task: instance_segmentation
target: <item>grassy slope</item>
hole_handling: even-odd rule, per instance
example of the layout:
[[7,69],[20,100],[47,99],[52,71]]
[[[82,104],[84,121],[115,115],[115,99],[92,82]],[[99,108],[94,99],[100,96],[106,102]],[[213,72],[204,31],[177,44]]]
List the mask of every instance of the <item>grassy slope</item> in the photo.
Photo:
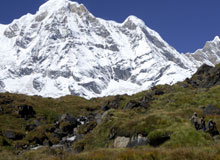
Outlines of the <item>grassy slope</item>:
[[[123,95],[121,100],[119,109],[111,109],[105,117],[102,123],[98,125],[95,129],[86,135],[85,138],[75,143],[73,147],[84,146],[85,152],[78,154],[65,153],[65,152],[47,148],[43,148],[36,151],[29,151],[17,156],[12,154],[13,149],[9,147],[1,148],[0,159],[45,159],[71,159],[82,160],[86,159],[93,160],[107,159],[111,160],[116,159],[124,160],[137,159],[137,160],[148,159],[220,159],[220,144],[219,140],[215,140],[207,133],[195,130],[189,120],[195,110],[201,117],[202,113],[202,107],[212,104],[220,109],[220,86],[215,86],[209,89],[197,89],[189,86],[186,88],[183,87],[184,82],[171,86],[165,85],[156,87],[162,90],[166,93],[158,96],[154,94],[154,100],[150,104],[149,109],[142,109],[124,110],[125,105],[131,100],[139,100],[148,93],[152,92],[151,90],[139,93],[132,96]],[[36,111],[38,116],[47,118],[48,123],[58,118],[63,113],[69,112],[75,115],[85,115],[91,112],[101,112],[101,106],[114,97],[110,97],[93,99],[89,101],[82,98],[70,96],[63,97],[59,99],[42,98],[37,96],[31,97],[23,95],[9,94],[0,94],[1,97],[13,99],[13,105],[24,104],[32,105]],[[151,139],[164,134],[171,134],[171,139],[160,146],[156,148],[149,146],[139,147],[135,149],[111,149],[113,141],[108,139],[110,133],[113,128],[117,130],[117,136],[132,136],[141,133]],[[24,132],[25,121],[10,115],[0,115],[0,131],[8,128],[17,130],[20,132]],[[217,128],[220,128],[220,116],[216,115],[208,115],[205,120],[213,119],[217,124]],[[0,146],[2,140],[0,136]],[[14,142],[8,142],[13,145]]]

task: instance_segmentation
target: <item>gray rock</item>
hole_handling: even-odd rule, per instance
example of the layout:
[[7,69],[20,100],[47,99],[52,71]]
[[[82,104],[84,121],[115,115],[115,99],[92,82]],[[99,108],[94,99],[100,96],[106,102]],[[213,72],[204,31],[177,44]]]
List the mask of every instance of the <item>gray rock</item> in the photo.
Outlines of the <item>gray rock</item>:
[[46,11],[42,13],[35,18],[35,21],[40,22],[44,20],[48,14],[48,12]]
[[5,86],[4,82],[0,80],[0,89],[3,88],[1,89],[5,88]]
[[149,140],[145,137],[143,137],[140,133],[139,135],[131,138],[129,143],[127,147],[134,147],[141,146],[149,144]]
[[44,82],[43,84],[39,79],[40,78],[35,78],[33,81],[33,88],[38,91],[40,92],[44,86]]
[[23,35],[22,38],[20,38],[16,39],[16,42],[15,42],[17,46],[22,48],[25,49],[27,48],[30,43],[33,39],[30,37],[28,36],[30,35]]
[[17,73],[21,76],[30,75],[34,72],[32,68],[20,68],[19,73]]
[[88,14],[88,11],[85,6],[81,4],[79,7],[75,4],[69,4],[68,7],[68,9],[72,12],[76,13],[81,16],[84,14]]
[[28,122],[30,123],[26,125],[25,130],[27,131],[31,131],[35,129],[36,127],[41,126],[41,122],[39,120],[35,119],[34,121]]
[[128,28],[130,30],[135,30],[137,27],[138,26],[129,19],[124,23],[123,27],[126,28]]
[[141,107],[141,104],[138,102],[134,100],[132,100],[129,102],[128,103],[125,108],[126,109],[132,109],[136,108]]
[[95,29],[95,33],[99,36],[104,37],[102,38],[107,38],[110,34],[110,33],[104,26],[100,26],[96,28]]
[[131,75],[131,69],[130,68],[126,69],[120,69],[120,67],[113,68],[114,70],[114,72],[117,78],[120,79],[125,80],[125,81],[129,79]]
[[112,51],[117,52],[119,51],[118,47],[115,43],[114,45],[111,45],[108,49]]
[[3,131],[3,136],[6,138],[13,140],[19,140],[23,139],[24,135],[15,131],[11,130],[5,130],[7,131]]
[[128,145],[130,141],[130,138],[128,137],[117,137],[114,141],[114,145],[113,143],[114,148],[126,148]]
[[59,122],[68,122],[72,124],[76,127],[78,124],[78,123],[77,119],[73,116],[67,113],[65,114],[63,114],[60,118]]
[[92,91],[97,94],[101,94],[101,90],[97,84],[93,81],[92,82],[84,83],[82,83],[78,84],[86,88],[91,91]]
[[110,109],[117,109],[119,106],[121,98],[118,94],[117,97],[116,95],[112,101],[108,101],[103,107],[102,105],[102,110],[105,111],[109,110]]
[[12,24],[14,25],[8,26],[10,27],[6,29],[4,33],[5,36],[9,38],[12,38],[17,36],[19,29],[18,25],[16,24]]
[[160,40],[156,39],[158,38],[153,36],[144,28],[142,28],[142,30],[148,39],[150,41],[156,46],[159,48],[161,48],[165,47],[165,43],[164,45]]
[[134,147],[141,146],[149,144],[149,140],[145,137],[144,137],[140,134],[137,136],[135,136],[131,138],[127,137],[117,137],[114,141],[113,147],[114,146],[116,148],[123,148],[130,147],[130,148]]
[[96,44],[94,45],[98,48],[104,49],[104,45],[100,44]]

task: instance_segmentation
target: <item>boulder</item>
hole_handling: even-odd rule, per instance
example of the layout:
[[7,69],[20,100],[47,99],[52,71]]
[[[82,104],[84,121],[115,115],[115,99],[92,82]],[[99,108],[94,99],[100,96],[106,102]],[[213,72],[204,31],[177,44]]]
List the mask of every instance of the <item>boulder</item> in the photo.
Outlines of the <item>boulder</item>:
[[154,100],[153,96],[151,96],[153,95],[149,93],[148,95],[147,93],[147,95],[143,97],[141,101],[145,103],[148,103]]
[[129,143],[127,147],[133,147],[146,145],[150,142],[149,141],[146,137],[143,137],[140,133],[139,135],[131,138]]
[[138,102],[134,100],[130,100],[132,101],[128,102],[125,108],[126,109],[132,109],[136,108],[141,107],[141,104]]
[[34,121],[26,125],[25,130],[30,131],[41,125],[40,121],[36,119]]
[[117,109],[119,106],[121,98],[118,94],[117,96],[115,96],[113,100],[108,102],[103,106],[102,105],[102,110],[105,111],[106,111],[113,108],[113,109]]
[[19,105],[21,106],[17,106],[17,114],[22,118],[26,119],[33,118],[34,117],[36,113],[33,108],[32,106],[26,105]]
[[16,131],[10,130],[6,130],[2,132],[3,136],[8,139],[15,140],[20,140],[24,138],[24,134],[20,133]]
[[128,145],[130,141],[130,138],[128,137],[117,137],[114,141],[114,145],[113,143],[114,148],[126,148]]
[[58,122],[57,121],[58,127],[54,132],[60,136],[61,137],[69,135],[67,134],[72,134],[75,127],[76,128],[79,124],[80,126],[80,121],[79,121],[73,116],[67,113],[65,114],[64,114],[61,116],[59,121]]
[[76,120],[78,119],[73,116],[67,113],[65,114],[63,114],[60,119],[59,122],[59,123],[66,122],[67,122],[72,125],[73,128],[77,127],[78,124],[79,126],[79,122]]
[[203,113],[203,115],[220,115],[220,109],[211,104],[209,105],[208,106],[204,108]]

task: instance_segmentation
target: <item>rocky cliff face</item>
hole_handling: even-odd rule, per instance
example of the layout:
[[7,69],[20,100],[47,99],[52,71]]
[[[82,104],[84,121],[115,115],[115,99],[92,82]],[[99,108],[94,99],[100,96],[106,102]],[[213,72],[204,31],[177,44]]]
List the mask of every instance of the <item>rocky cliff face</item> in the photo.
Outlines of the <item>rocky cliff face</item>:
[[212,66],[213,66],[219,63],[220,61],[220,39],[217,35],[212,41],[207,41],[202,49],[199,49],[197,50],[193,53],[188,53],[186,54],[190,59],[192,61],[199,66],[203,65],[201,64],[206,64]]
[[[6,91],[26,94],[31,95],[39,95],[47,97],[58,97],[70,94],[81,96],[88,98],[111,95],[122,94],[133,94],[158,84],[172,84],[191,76],[200,65],[205,61],[199,53],[207,55],[213,46],[209,45],[206,52],[199,51],[192,56],[188,56],[179,53],[162,39],[159,34],[147,27],[143,21],[134,16],[130,16],[122,24],[111,21],[107,21],[94,16],[81,4],[67,0],[50,0],[43,4],[39,9],[35,15],[28,14],[14,21],[8,25],[0,25],[0,41],[1,45],[0,52],[1,59],[0,64],[0,92]],[[216,63],[220,60],[213,60],[213,58],[209,58],[211,63]],[[215,43],[215,47],[219,49],[219,43]]]

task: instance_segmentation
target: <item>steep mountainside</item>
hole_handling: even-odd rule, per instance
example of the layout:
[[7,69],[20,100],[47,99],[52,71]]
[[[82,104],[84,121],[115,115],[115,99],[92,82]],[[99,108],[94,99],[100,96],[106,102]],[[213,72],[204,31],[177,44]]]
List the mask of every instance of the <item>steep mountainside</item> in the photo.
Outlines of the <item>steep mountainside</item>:
[[128,17],[122,24],[111,21],[106,21],[94,16],[81,4],[67,0],[50,0],[43,4],[35,15],[28,14],[14,21],[8,25],[0,25],[0,54],[1,58],[0,65],[0,92],[8,91],[14,93],[22,93],[30,95],[39,95],[47,97],[58,97],[71,94],[89,98],[101,96],[121,94],[132,94],[149,88],[157,84],[173,84],[178,81],[181,81],[190,76],[194,73],[197,67],[201,65],[200,61],[206,61],[203,59],[198,59],[194,58],[197,54],[193,57],[180,54],[173,48],[166,43],[157,33],[146,26],[143,21],[133,16]]

